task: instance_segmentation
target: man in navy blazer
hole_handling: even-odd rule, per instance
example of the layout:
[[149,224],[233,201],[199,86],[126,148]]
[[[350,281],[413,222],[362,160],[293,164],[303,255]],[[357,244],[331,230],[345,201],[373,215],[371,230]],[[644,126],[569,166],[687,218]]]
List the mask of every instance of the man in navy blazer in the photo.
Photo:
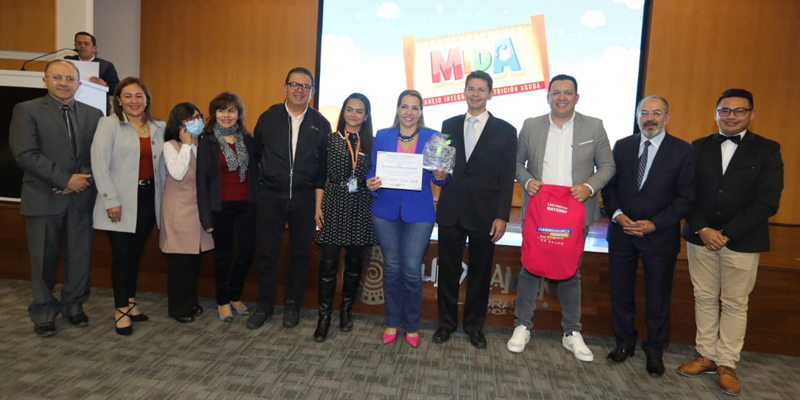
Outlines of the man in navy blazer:
[[[87,32],[77,32],[74,37],[74,46],[79,55],[63,57],[66,59],[95,62],[99,63],[99,69],[98,76],[87,77],[90,82],[103,86],[108,87],[108,96],[113,97],[114,92],[120,80],[114,64],[106,60],[96,57],[97,49],[96,37]],[[107,108],[106,115],[110,114],[111,107],[109,101],[107,101]]]
[[695,190],[694,186],[695,158],[690,144],[667,133],[665,129],[670,117],[668,103],[664,98],[654,95],[646,97],[639,102],[636,115],[640,133],[618,140],[613,150],[617,173],[602,192],[604,206],[612,216],[608,229],[609,256],[612,306],[612,324],[616,339],[616,348],[606,357],[609,361],[619,363],[634,355],[637,339],[637,332],[634,326],[635,308],[634,290],[639,259],[642,259],[645,287],[645,317],[647,328],[647,339],[641,343],[647,359],[646,369],[651,376],[660,377],[664,374],[663,349],[669,344],[669,313],[673,275],[680,246],[680,221],[688,212],[694,200]]
[[458,301],[465,242],[469,237],[469,259],[467,273],[467,289],[463,320],[463,329],[469,336],[471,344],[477,348],[486,348],[487,344],[482,329],[486,318],[495,243],[504,235],[510,212],[514,181],[516,145],[516,131],[513,126],[489,113],[485,106],[492,96],[492,77],[484,71],[475,71],[467,75],[464,94],[468,107],[467,115],[461,114],[444,121],[441,133],[449,135],[456,150],[456,161],[452,177],[442,189],[439,198],[437,208],[439,266],[438,281],[438,304],[439,326],[433,337],[435,343],[444,343],[458,326]]
[[696,326],[696,357],[677,368],[680,375],[691,376],[717,372],[720,390],[733,396],[740,392],[740,385],[735,370],[743,344],[746,330],[748,298],[754,288],[760,252],[770,251],[768,219],[777,212],[783,187],[783,165],[779,144],[749,131],[748,126],[755,113],[752,93],[742,89],[729,89],[721,94],[714,113],[720,132],[697,140],[692,143],[697,155],[696,188],[697,200],[687,218],[682,234],[686,240],[690,275],[694,289]]

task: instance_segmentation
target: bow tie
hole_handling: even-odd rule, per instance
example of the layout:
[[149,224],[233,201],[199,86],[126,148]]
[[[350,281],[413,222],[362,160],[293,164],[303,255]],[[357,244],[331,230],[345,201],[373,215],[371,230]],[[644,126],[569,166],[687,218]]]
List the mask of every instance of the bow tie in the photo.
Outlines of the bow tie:
[[737,135],[731,136],[727,136],[720,134],[716,134],[716,138],[719,143],[723,143],[727,140],[729,140],[738,145],[739,144],[741,140],[741,136]]

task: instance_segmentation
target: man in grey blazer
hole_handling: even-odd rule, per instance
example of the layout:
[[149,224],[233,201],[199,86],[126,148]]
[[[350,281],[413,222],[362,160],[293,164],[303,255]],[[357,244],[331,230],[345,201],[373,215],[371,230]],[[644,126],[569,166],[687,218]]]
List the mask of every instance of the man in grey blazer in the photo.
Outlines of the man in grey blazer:
[[[80,77],[77,69],[70,61],[56,60],[47,65],[43,79],[48,90],[48,96],[17,104],[14,108],[10,128],[9,145],[16,162],[23,171],[20,212],[25,218],[31,265],[31,280],[34,298],[28,309],[35,333],[41,336],[52,336],[56,333],[55,318],[61,312],[73,326],[82,327],[88,325],[88,319],[81,306],[90,293],[89,273],[92,236],[92,213],[96,192],[91,179],[90,145],[102,111],[73,99],[80,84]],[[64,274],[60,302],[51,294],[55,284],[62,243],[64,247]]]
[[[526,120],[518,137],[516,175],[516,180],[524,189],[522,215],[524,216],[528,198],[535,195],[543,184],[570,186],[573,197],[584,204],[585,214],[584,239],[592,222],[600,216],[597,195],[613,176],[616,170],[610,145],[601,120],[574,112],[579,98],[576,78],[566,75],[557,75],[550,80],[547,98],[552,112],[548,114]],[[586,362],[593,362],[593,355],[582,339],[580,321],[581,309],[580,265],[574,276],[558,282],[559,300],[562,312],[563,346],[572,352],[577,359]],[[517,296],[515,310],[515,330],[507,345],[509,351],[518,353],[523,351],[530,338],[531,322],[536,303],[541,278],[531,274],[522,268],[518,276]]]

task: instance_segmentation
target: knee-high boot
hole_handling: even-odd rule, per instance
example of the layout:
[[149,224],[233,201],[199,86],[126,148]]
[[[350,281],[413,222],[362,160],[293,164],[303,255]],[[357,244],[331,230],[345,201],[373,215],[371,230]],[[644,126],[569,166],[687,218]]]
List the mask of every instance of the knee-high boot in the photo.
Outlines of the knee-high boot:
[[323,259],[320,263],[319,271],[318,294],[318,303],[319,313],[318,324],[314,334],[314,340],[318,342],[326,341],[331,322],[331,316],[333,309],[333,303],[336,287],[336,276],[339,260],[329,260]]
[[356,294],[359,286],[363,267],[363,258],[361,253],[357,256],[345,258],[345,266],[343,274],[342,302],[340,306],[340,331],[344,332],[348,332],[353,329],[352,312]]

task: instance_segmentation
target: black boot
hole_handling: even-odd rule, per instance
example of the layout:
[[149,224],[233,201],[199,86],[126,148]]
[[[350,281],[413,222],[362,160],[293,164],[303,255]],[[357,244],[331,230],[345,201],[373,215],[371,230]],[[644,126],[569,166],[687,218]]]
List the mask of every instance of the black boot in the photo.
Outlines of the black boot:
[[328,332],[330,325],[333,308],[332,303],[334,298],[336,287],[336,273],[338,269],[338,259],[334,260],[329,260],[323,259],[320,263],[319,271],[318,294],[318,300],[319,318],[317,328],[314,333],[314,340],[321,343],[327,339]]
[[363,259],[362,254],[360,251],[357,257],[345,257],[345,266],[343,274],[342,302],[340,306],[340,331],[345,332],[349,332],[353,329],[352,312],[356,294],[359,286],[363,267]]

